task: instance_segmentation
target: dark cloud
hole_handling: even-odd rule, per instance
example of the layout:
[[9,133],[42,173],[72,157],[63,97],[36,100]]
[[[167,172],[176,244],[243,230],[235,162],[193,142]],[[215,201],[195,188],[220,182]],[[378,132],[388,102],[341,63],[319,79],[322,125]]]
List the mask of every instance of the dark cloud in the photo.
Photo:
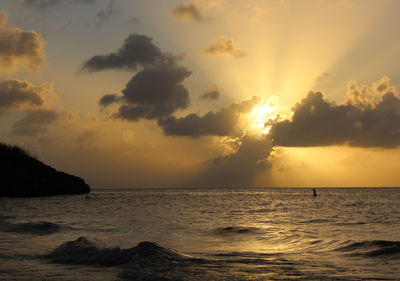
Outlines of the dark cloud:
[[[151,38],[141,35],[132,34],[125,40],[124,44],[117,53],[104,56],[96,56],[84,63],[84,70],[95,71],[112,68],[136,69],[139,67],[144,68],[136,73],[127,84],[121,95],[112,94],[103,96],[98,103],[104,107],[115,103],[119,104],[119,110],[112,115],[117,118],[133,121],[138,121],[142,119],[156,120],[166,135],[197,137],[207,135],[228,136],[236,133],[238,120],[242,113],[248,113],[260,100],[256,98],[232,105],[217,112],[209,112],[203,116],[195,114],[190,114],[185,117],[179,118],[172,115],[178,110],[186,109],[190,104],[189,93],[182,83],[192,73],[178,64],[174,57],[171,63],[164,63],[166,56],[169,60],[173,56],[162,53],[160,49],[154,45]],[[218,88],[214,87],[212,91],[208,92],[203,98],[218,98]]]
[[184,79],[191,75],[191,72],[182,67],[164,67],[166,68],[146,69],[136,74],[128,83],[122,92],[123,96],[119,98],[124,102],[120,107],[116,117],[133,121],[136,121],[141,118],[150,119],[161,119],[169,116],[179,109],[184,109],[190,104],[189,94],[186,88],[181,84]]
[[237,58],[241,57],[245,55],[245,52],[237,48],[232,40],[223,36],[219,36],[221,37],[216,38],[208,48],[203,51],[205,54],[216,57],[226,56],[230,56],[236,58]]
[[12,131],[12,134],[19,135],[34,136],[43,133],[47,132],[47,127],[52,123],[57,120],[58,114],[53,111],[40,110],[38,111],[34,111],[28,112],[26,116],[20,120],[14,123]]
[[207,99],[216,100],[218,99],[220,94],[218,86],[215,83],[212,88],[203,93],[203,94],[199,96],[199,99]]
[[11,27],[6,26],[8,14],[4,12],[0,12],[0,72],[8,72],[16,70],[18,67],[27,65],[29,68],[34,69],[41,65],[44,59],[44,49],[45,43],[39,34],[33,31],[25,31],[19,28]]
[[107,21],[117,14],[115,9],[114,6],[114,0],[109,0],[107,8],[104,9],[99,11],[96,16],[97,18],[97,26],[99,27],[101,26]]
[[13,79],[8,79],[0,82],[0,111],[10,111],[31,110],[43,108],[47,102],[47,92],[51,92],[53,89],[51,84],[44,84],[36,86],[27,81],[23,80]]
[[194,20],[200,23],[208,22],[207,21],[208,19],[204,17],[198,6],[195,2],[186,2],[188,3],[181,4],[176,7],[171,11],[171,15],[176,19],[181,20]]
[[[115,53],[103,56],[95,56],[84,63],[83,69],[90,72],[111,69],[139,70],[127,84],[121,95],[111,94],[103,96],[99,102],[100,106],[105,107],[112,104],[119,105],[118,111],[113,114],[114,117],[131,121],[138,121],[142,119],[155,119],[165,135],[172,136],[186,136],[194,138],[204,136],[222,136],[238,140],[238,148],[233,154],[223,157],[218,157],[207,162],[204,171],[193,183],[197,184],[239,186],[250,185],[256,173],[266,168],[267,164],[266,158],[272,149],[270,144],[263,138],[247,136],[241,137],[244,133],[241,116],[250,112],[261,100],[256,97],[239,103],[235,103],[217,112],[209,112],[202,116],[193,113],[183,117],[174,116],[176,111],[187,108],[190,101],[188,91],[183,85],[184,80],[191,75],[190,71],[179,65],[179,61],[171,55],[163,53],[158,47],[154,45],[152,39],[143,35],[132,34],[125,41],[123,46]],[[216,99],[219,95],[218,87],[214,87],[200,98],[207,98]],[[229,55],[237,56],[239,51],[231,45],[228,49]],[[86,141],[86,136],[82,136],[78,140]],[[86,133],[87,137],[91,137],[91,133]]]
[[241,114],[249,112],[260,100],[258,97],[253,97],[252,99],[244,101],[240,103],[236,103],[215,113],[211,111],[202,116],[195,114],[190,114],[182,118],[178,118],[171,116],[165,119],[159,120],[159,125],[166,135],[181,136],[189,136],[194,138],[206,135],[229,136],[239,132],[241,134],[243,130],[237,127],[239,118]]
[[17,5],[23,8],[41,10],[45,10],[52,7],[56,6],[59,4],[77,3],[84,4],[92,4],[96,2],[98,0],[24,0],[21,2],[17,3]]
[[364,86],[360,88],[354,81],[349,83],[345,103],[337,105],[326,99],[322,93],[318,92],[311,92],[293,108],[293,117],[289,120],[284,120],[273,125],[270,132],[271,137],[277,146],[296,147],[326,146],[335,145],[347,145],[361,147],[373,147],[392,148],[400,145],[400,100],[395,91],[394,87],[390,87],[388,83],[388,78],[383,78],[371,88]]
[[33,87],[30,83],[25,81],[15,80],[10,79],[0,82],[0,110],[19,110],[31,107],[38,107],[43,104],[43,100],[41,95],[38,91],[38,87]]
[[247,135],[239,141],[241,142],[236,152],[227,156],[217,157],[206,162],[204,170],[197,177],[192,180],[192,185],[219,187],[248,187],[252,185],[255,177],[258,172],[265,172],[270,166],[267,158],[272,151],[272,145],[267,139]]
[[125,41],[122,47],[115,53],[107,55],[93,57],[84,63],[82,69],[91,72],[109,69],[117,69],[136,70],[142,68],[132,78],[127,84],[121,95],[112,94],[103,96],[98,103],[104,107],[114,103],[120,103],[119,110],[113,116],[117,118],[133,121],[137,121],[140,119],[163,119],[168,117],[178,110],[187,108],[190,102],[188,90],[182,85],[183,81],[192,74],[185,68],[178,65],[178,58],[162,52],[153,42],[152,38],[142,35],[132,34]]
[[127,38],[126,38],[122,47],[117,52],[106,55],[98,55],[91,58],[83,64],[82,69],[89,72],[93,72],[111,69],[123,70],[136,70],[139,68],[154,67],[158,66],[176,64],[176,58],[169,54],[163,53],[153,42],[152,38],[144,35],[132,34]]
[[118,102],[120,99],[121,98],[117,96],[119,95],[113,94],[107,94],[109,95],[104,95],[99,101],[99,105],[104,107],[116,102]]

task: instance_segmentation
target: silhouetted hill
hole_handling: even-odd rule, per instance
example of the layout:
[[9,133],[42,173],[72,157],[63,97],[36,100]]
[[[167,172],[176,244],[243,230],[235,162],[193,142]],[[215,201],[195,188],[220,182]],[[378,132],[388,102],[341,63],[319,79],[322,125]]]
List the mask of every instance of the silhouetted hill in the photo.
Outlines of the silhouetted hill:
[[0,143],[0,197],[8,196],[13,197],[49,196],[53,195],[76,194],[84,194],[90,192],[90,188],[83,179],[63,172],[60,172],[36,159],[20,148],[15,146],[11,146]]

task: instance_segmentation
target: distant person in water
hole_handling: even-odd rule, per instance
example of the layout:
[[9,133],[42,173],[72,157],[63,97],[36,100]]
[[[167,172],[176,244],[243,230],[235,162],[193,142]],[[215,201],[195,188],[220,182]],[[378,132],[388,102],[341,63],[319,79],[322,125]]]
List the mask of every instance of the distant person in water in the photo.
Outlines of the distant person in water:
[[314,197],[317,197],[316,189],[314,187],[313,189],[313,193]]

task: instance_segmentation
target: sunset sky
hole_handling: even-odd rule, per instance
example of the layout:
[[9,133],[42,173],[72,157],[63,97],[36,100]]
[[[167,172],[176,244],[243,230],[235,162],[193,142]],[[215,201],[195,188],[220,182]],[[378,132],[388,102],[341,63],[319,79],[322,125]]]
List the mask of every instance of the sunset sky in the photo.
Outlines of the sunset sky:
[[0,7],[0,141],[24,147],[44,162],[56,168],[82,177],[94,188],[193,187],[264,186],[268,187],[317,186],[400,186],[400,136],[400,68],[399,63],[400,37],[399,0],[195,0],[191,1],[159,0],[2,0]]

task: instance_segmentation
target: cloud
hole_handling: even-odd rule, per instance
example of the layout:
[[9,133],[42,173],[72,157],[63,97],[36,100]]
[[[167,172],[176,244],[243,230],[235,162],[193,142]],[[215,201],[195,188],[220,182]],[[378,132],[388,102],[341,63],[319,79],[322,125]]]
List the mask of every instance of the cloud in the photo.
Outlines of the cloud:
[[204,23],[209,19],[206,19],[195,2],[190,1],[183,4],[181,4],[176,7],[171,11],[171,15],[176,19],[181,20],[194,20],[200,23]]
[[320,82],[329,76],[330,76],[330,73],[326,72],[323,73],[317,77],[315,78],[315,82]]
[[207,99],[216,100],[218,99],[220,94],[218,86],[215,84],[214,84],[211,89],[208,90],[201,95],[200,94],[199,99]]
[[361,147],[370,147],[393,148],[400,145],[400,100],[394,87],[389,85],[389,78],[385,77],[370,87],[364,86],[360,87],[354,82],[349,82],[345,103],[337,105],[326,99],[321,92],[311,92],[293,107],[293,118],[275,123],[272,127],[270,133],[275,146],[296,147],[326,146],[335,145],[347,145]]
[[105,107],[111,104],[119,101],[120,99],[121,98],[117,96],[119,95],[113,94],[107,94],[109,95],[104,95],[99,101],[99,105]]
[[[84,63],[83,68],[89,71],[97,71],[111,68],[134,70],[140,67],[140,71],[135,74],[127,84],[121,95],[115,94],[109,94],[102,97],[99,102],[99,106],[106,107],[112,104],[120,105],[112,117],[133,121],[138,121],[142,119],[156,120],[166,135],[197,137],[207,135],[227,136],[232,134],[237,128],[237,122],[241,114],[248,111],[260,101],[257,97],[238,104],[234,104],[215,113],[209,112],[203,116],[196,114],[190,114],[185,117],[179,118],[172,115],[179,110],[186,109],[190,103],[189,92],[182,84],[185,79],[191,75],[190,71],[183,67],[178,65],[178,60],[171,55],[163,53],[158,47],[154,45],[151,38],[143,35],[132,34],[126,40],[118,52],[104,56],[95,56]],[[217,98],[219,94],[218,89],[215,85],[212,90],[205,93],[202,98]]]
[[36,86],[25,80],[12,79],[8,79],[0,82],[0,111],[11,111],[32,110],[44,108],[48,106],[50,102],[49,98],[49,94],[53,92],[53,84],[44,84]]
[[144,35],[132,34],[125,39],[122,47],[117,52],[106,55],[98,55],[91,58],[82,64],[82,70],[92,72],[107,70],[111,69],[135,71],[139,68],[153,67],[174,64],[176,64],[177,58],[169,54],[162,52],[153,42],[152,38]]
[[102,97],[99,102],[100,106],[105,107],[114,103],[120,103],[118,111],[113,116],[117,118],[133,121],[137,121],[141,119],[163,119],[168,117],[178,110],[187,108],[190,102],[188,90],[182,85],[183,80],[190,76],[191,72],[185,68],[178,65],[179,59],[169,54],[162,52],[153,42],[152,38],[143,35],[131,34],[124,42],[123,46],[115,53],[107,55],[93,57],[84,63],[82,69],[91,72],[109,69],[117,69],[136,70],[140,69],[131,79],[127,84],[121,95],[113,94],[109,94]]
[[53,86],[51,83],[43,84],[36,86],[25,80],[11,79],[7,79],[0,82],[0,113],[5,112],[9,112],[26,111],[26,115],[21,119],[15,122],[12,127],[11,133],[15,135],[35,136],[46,132],[49,125],[58,119],[58,114],[51,109],[58,99],[54,92]]
[[114,7],[114,0],[110,0],[108,4],[107,8],[104,9],[99,11],[96,16],[97,18],[97,26],[99,27],[103,25],[103,24],[114,16],[116,15],[116,11]]
[[45,43],[40,34],[33,31],[25,31],[19,28],[6,26],[8,14],[4,12],[0,12],[0,73],[15,71],[19,67],[26,66],[31,69],[36,69],[44,62],[44,49]]
[[96,140],[97,139],[98,133],[95,132],[90,130],[85,130],[83,133],[75,137],[74,142],[80,145],[81,146],[85,146],[93,144]]
[[369,88],[365,85],[360,88],[356,82],[352,81],[350,81],[347,85],[347,91],[345,97],[345,104],[349,105],[363,109],[371,109],[375,106],[375,102],[374,97],[370,94],[369,89]]
[[247,113],[257,104],[260,102],[260,98],[254,96],[252,99],[246,100],[240,103],[235,103],[215,113],[211,111],[202,116],[193,113],[182,118],[178,118],[171,116],[165,119],[158,120],[159,125],[165,134],[171,136],[188,136],[194,138],[207,135],[224,136],[229,136],[233,134],[240,134],[243,132],[243,128],[238,128],[239,115]]
[[[345,101],[340,105],[328,100],[321,92],[311,92],[293,107],[293,115],[290,119],[278,121],[272,121],[272,127],[269,134],[264,137],[255,136],[247,133],[240,137],[233,138],[236,144],[236,150],[229,155],[216,157],[204,163],[204,168],[198,176],[191,180],[189,184],[194,186],[241,187],[251,186],[259,172],[266,173],[272,165],[271,160],[276,146],[291,147],[306,147],[340,145],[347,145],[361,147],[393,148],[400,145],[400,99],[395,88],[391,86],[389,77],[384,77],[370,86],[359,86],[356,82],[350,81],[347,86]],[[197,125],[188,123],[185,128],[195,136],[194,131]],[[220,122],[229,128],[229,123]],[[219,121],[212,120],[210,123]]]
[[196,177],[192,180],[191,184],[194,185],[220,187],[248,187],[253,184],[254,179],[257,173],[265,170],[270,167],[267,157],[271,154],[272,150],[271,142],[264,138],[260,138],[253,136],[247,135],[240,140],[241,144],[235,152],[227,156],[223,156],[217,157],[206,162],[204,170]]
[[[146,69],[136,74],[128,83],[122,93],[123,96],[112,98],[116,100],[120,99],[122,102],[116,117],[133,121],[137,121],[141,118],[148,119],[161,119],[169,116],[179,109],[184,109],[190,104],[189,94],[186,88],[181,84],[184,79],[191,75],[191,72],[182,67],[167,67],[163,68],[155,68]],[[102,97],[103,103],[106,97]]]
[[51,8],[60,4],[74,3],[85,4],[92,4],[96,2],[98,0],[24,0],[21,2],[17,2],[17,6],[28,9],[43,10],[47,10],[45,9]]
[[47,132],[47,127],[52,123],[57,120],[58,116],[57,112],[46,110],[40,110],[38,111],[33,111],[29,112],[25,117],[19,120],[13,124],[12,134],[18,135],[33,136]]
[[245,52],[237,48],[232,40],[223,36],[219,36],[219,37],[215,39],[211,45],[206,49],[203,52],[208,55],[216,57],[226,56],[230,56],[236,58],[237,58],[241,57],[245,55]]
[[[244,115],[249,113],[261,100],[257,97],[233,104],[216,112],[211,111],[203,115],[193,113],[183,117],[173,116],[176,112],[187,108],[190,102],[188,90],[183,86],[184,80],[192,74],[184,67],[179,65],[179,60],[174,56],[164,53],[153,43],[152,38],[142,35],[132,34],[126,40],[118,52],[107,55],[93,57],[83,64],[83,70],[93,72],[108,69],[121,69],[137,71],[120,94],[109,94],[102,97],[99,102],[100,107],[106,107],[112,105],[118,106],[118,110],[113,114],[114,118],[132,121],[139,121],[143,119],[155,120],[165,135],[170,136],[183,136],[195,138],[203,136],[224,136],[238,141],[236,151],[228,156],[218,157],[207,162],[203,172],[194,183],[219,185],[226,184],[234,186],[251,184],[255,174],[268,166],[266,159],[272,149],[270,143],[263,138],[244,135]],[[215,84],[212,89],[203,94],[201,98],[217,99],[220,94]],[[123,134],[124,143],[135,144],[134,134],[129,132]],[[234,47],[230,54],[239,55]]]

